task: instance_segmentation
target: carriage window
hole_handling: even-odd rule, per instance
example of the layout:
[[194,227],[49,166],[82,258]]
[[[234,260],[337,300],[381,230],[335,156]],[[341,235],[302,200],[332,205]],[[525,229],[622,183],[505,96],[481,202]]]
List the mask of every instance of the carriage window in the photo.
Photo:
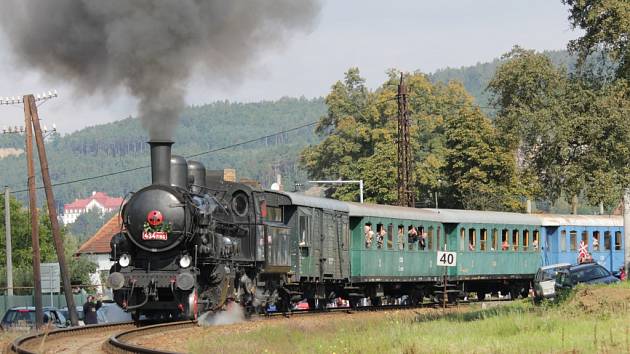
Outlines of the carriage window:
[[621,233],[620,231],[616,231],[615,234],[615,250],[621,250],[621,242],[622,240]]
[[572,251],[576,251],[577,249],[577,233],[575,230],[571,230],[569,233],[570,237],[570,250]]
[[482,251],[486,251],[487,235],[487,229],[481,229],[480,232],[480,250]]
[[460,251],[464,251],[466,248],[466,233],[465,228],[461,228],[460,231]]
[[468,242],[468,250],[471,251],[475,251],[476,249],[476,229],[469,229]]
[[583,231],[581,234],[581,242],[582,242],[586,245],[587,251],[589,248],[589,242],[588,233],[587,231]]
[[404,248],[404,225],[399,225],[398,228],[398,244],[399,250],[403,250]]
[[367,222],[364,226],[364,235],[365,247],[369,249],[372,247],[372,244],[374,236],[374,232],[372,229],[372,224]]
[[387,235],[387,249],[393,249],[393,224],[390,223],[388,226]]
[[[438,249],[440,248],[440,244],[441,228],[439,225],[437,228],[437,234],[436,249]],[[429,250],[433,249],[432,248],[430,244]]]
[[310,232],[309,223],[309,218],[306,216],[300,216],[299,219],[299,224],[300,246],[305,246],[310,239],[309,230]]
[[376,234],[377,248],[381,249],[382,248],[383,248],[386,235],[386,231],[384,225],[382,224],[377,224],[377,232]]
[[275,207],[267,205],[266,208],[267,212],[266,215],[265,220],[277,222],[283,222],[283,215],[282,210],[284,210],[280,207]]
[[509,246],[509,232],[507,229],[503,229],[502,232],[502,245],[501,247],[502,251],[508,251],[510,247]]
[[496,251],[498,248],[498,231],[497,229],[493,229],[492,231],[491,248],[492,251]]
[[595,251],[599,251],[600,249],[600,232],[598,231],[593,231],[593,243],[592,243],[594,252]]
[[567,250],[566,239],[566,230],[562,230],[560,234],[561,234],[560,241],[560,250],[563,251],[563,252]]
[[432,249],[433,245],[433,233],[434,229],[433,226],[430,226],[428,229],[427,237],[428,241],[427,242],[429,249]]
[[418,234],[418,250],[425,250],[425,249],[427,245],[427,234],[425,231],[424,227],[420,225],[421,226],[417,226]]
[[537,229],[533,231],[533,236],[532,249],[533,251],[537,251],[539,247],[540,238],[539,229],[538,231]]
[[518,251],[519,247],[519,230],[513,230],[512,233],[512,241],[513,249],[514,251]]
[[523,238],[522,243],[523,247],[523,251],[528,251],[529,243],[529,230],[525,229],[527,230],[523,230]]
[[604,246],[605,250],[611,250],[611,235],[610,231],[605,231],[604,234]]

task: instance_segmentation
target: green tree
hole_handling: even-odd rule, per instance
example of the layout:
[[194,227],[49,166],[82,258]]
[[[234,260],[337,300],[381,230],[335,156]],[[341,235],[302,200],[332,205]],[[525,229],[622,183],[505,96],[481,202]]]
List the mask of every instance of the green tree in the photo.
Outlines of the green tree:
[[[13,266],[14,287],[33,287],[33,256],[30,227],[30,213],[15,198],[11,197],[10,201]],[[39,222],[40,254],[41,262],[56,262],[57,258],[52,239],[51,225],[47,210],[39,210]],[[91,263],[71,257],[76,251],[77,242],[62,233],[66,255],[69,262],[71,279],[83,280],[89,272],[97,268]],[[0,195],[0,202],[1,213],[0,218],[0,259],[6,260],[6,249],[4,199],[4,195]],[[0,286],[6,286],[6,266],[4,262],[0,267]],[[20,290],[15,293],[30,294],[32,290]]]
[[570,202],[574,196],[585,195],[589,204],[596,205],[602,202],[609,208],[617,204],[619,196],[619,190],[626,180],[628,161],[628,150],[626,146],[630,132],[627,115],[628,103],[627,85],[623,81],[593,85],[582,77],[568,75],[564,69],[555,67],[547,57],[539,53],[516,47],[505,56],[506,62],[498,69],[488,88],[492,95],[492,104],[499,110],[495,122],[503,138],[507,139],[506,143],[517,149],[520,162],[519,167],[521,182],[527,195],[554,201],[564,195]]
[[562,2],[570,7],[570,13],[569,20],[573,28],[579,28],[585,31],[584,35],[577,39],[569,42],[569,49],[578,54],[578,63],[582,65],[590,54],[600,51],[605,55],[609,55],[618,65],[616,72],[617,78],[630,80],[630,3],[626,0],[562,0]]
[[[393,70],[388,71],[388,80],[375,91],[367,90],[357,68],[353,68],[346,73],[344,81],[335,83],[326,99],[328,114],[321,118],[317,131],[323,138],[321,143],[306,148],[301,155],[302,164],[313,178],[334,179],[363,179],[365,183],[365,201],[392,204],[397,200],[397,107],[396,98],[399,73]],[[432,84],[425,75],[417,73],[405,76],[405,82],[408,88],[409,109],[412,126],[410,131],[412,148],[414,152],[414,173],[413,186],[421,205],[432,201],[431,194],[439,191],[442,205],[462,207],[468,199],[467,193],[459,189],[470,186],[466,184],[457,184],[454,179],[446,177],[459,167],[446,165],[464,157],[464,151],[453,146],[450,150],[446,147],[447,130],[460,128],[456,119],[464,108],[474,109],[473,99],[466,92],[461,84]],[[494,131],[487,117],[477,110],[473,116],[484,118],[489,135],[484,143],[490,146],[485,155],[476,159],[477,163],[492,165],[498,163],[484,160],[488,158],[496,159],[494,146],[500,141],[492,138]],[[346,200],[358,200],[358,192],[355,186],[334,187],[334,197]],[[476,180],[477,185],[487,183],[491,177]],[[492,207],[506,208],[505,204],[493,203]],[[467,203],[471,206],[479,206],[483,204]],[[509,164],[509,159],[498,158]],[[460,192],[456,198],[453,191]]]

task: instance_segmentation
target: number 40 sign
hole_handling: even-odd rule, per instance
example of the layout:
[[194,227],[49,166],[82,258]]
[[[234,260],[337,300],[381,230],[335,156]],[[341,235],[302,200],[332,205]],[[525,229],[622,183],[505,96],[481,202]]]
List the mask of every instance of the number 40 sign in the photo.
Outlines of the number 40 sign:
[[443,266],[450,267],[456,266],[456,252],[452,252],[438,251],[437,254],[437,263],[435,263],[439,266]]

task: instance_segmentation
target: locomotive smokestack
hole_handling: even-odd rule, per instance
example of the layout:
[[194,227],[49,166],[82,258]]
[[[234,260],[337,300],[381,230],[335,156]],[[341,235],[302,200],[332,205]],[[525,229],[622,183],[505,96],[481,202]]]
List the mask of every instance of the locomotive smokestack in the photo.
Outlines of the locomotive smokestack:
[[171,147],[173,143],[172,141],[149,141],[151,152],[151,166],[152,184],[170,185],[170,173]]

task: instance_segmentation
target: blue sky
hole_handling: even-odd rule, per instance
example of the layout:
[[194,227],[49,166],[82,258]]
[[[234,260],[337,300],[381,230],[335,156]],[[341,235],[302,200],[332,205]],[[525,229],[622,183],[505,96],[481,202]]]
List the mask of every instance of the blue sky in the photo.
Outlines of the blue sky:
[[[397,1],[357,0],[325,0],[318,21],[310,33],[299,33],[293,36],[281,47],[271,48],[260,56],[254,67],[243,68],[242,80],[216,82],[202,74],[196,75],[189,83],[187,101],[192,104],[201,104],[217,100],[246,101],[270,100],[285,96],[300,96],[313,97],[326,95],[331,85],[350,67],[359,67],[369,86],[375,88],[385,79],[385,69],[394,68],[409,71],[432,72],[440,68],[466,66],[491,60],[510,50],[513,45],[539,50],[564,49],[568,41],[578,37],[580,33],[571,29],[568,22],[568,8],[558,0],[452,0],[448,1],[402,0]],[[135,114],[135,101],[122,90],[109,97],[82,97],[61,82],[46,82],[34,72],[16,70],[7,51],[5,39],[0,34],[0,97],[58,89],[60,97],[49,102],[41,108],[40,114],[49,124],[56,123],[62,133],[67,133],[86,126],[117,120]],[[23,119],[21,107],[0,106],[0,126],[20,125]]]

